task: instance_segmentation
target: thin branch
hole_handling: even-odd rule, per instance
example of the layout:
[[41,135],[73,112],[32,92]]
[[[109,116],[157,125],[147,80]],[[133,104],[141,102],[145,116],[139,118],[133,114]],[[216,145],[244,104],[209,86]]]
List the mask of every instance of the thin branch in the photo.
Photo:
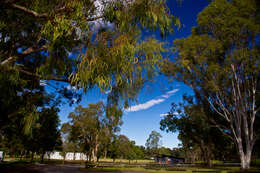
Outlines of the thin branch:
[[44,47],[36,48],[30,47],[25,50],[21,53],[16,56],[11,56],[9,57],[5,60],[1,62],[1,66],[2,66],[9,63],[13,61],[16,61],[18,57],[21,58],[23,58],[28,55],[42,51],[47,49],[47,48],[46,46],[42,46]]
[[[27,8],[23,6],[21,6],[13,3],[12,2],[11,7],[18,9],[34,16],[40,18],[46,18],[50,17],[48,13],[41,13],[43,14],[38,13],[35,11]],[[68,10],[72,11],[72,9],[65,6],[62,7],[54,10],[54,11],[56,14],[62,12],[66,10]]]
[[14,56],[11,56],[9,57],[5,60],[1,62],[1,66],[2,66],[16,60],[18,58]]
[[32,15],[36,17],[44,18],[48,17],[47,13],[40,14],[34,11],[19,5],[12,3],[11,6],[12,7],[23,11]]
[[45,78],[40,75],[33,73],[20,69],[18,69],[18,71],[24,74],[38,78],[44,80],[50,80],[59,81],[66,82],[70,82],[70,80],[68,79],[66,79],[54,77]]
[[92,22],[90,21],[95,21],[104,17],[105,16],[96,16],[98,17],[88,18],[85,20]]
[[30,47],[23,51],[20,55],[25,56],[35,53],[48,49],[47,48],[46,46],[42,46],[44,47],[36,48]]

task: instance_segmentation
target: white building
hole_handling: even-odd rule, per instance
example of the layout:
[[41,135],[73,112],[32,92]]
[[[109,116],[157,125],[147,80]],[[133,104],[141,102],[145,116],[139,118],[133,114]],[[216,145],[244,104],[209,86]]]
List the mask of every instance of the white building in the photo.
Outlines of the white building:
[[[66,160],[85,160],[83,161],[87,160],[87,156],[85,154],[76,152],[77,153],[70,152],[66,153],[65,161]],[[49,159],[62,160],[64,159],[61,153],[62,152],[58,152],[54,151],[56,152],[47,152],[44,157],[45,159]]]
[[3,151],[0,151],[0,162],[3,161],[4,153]]

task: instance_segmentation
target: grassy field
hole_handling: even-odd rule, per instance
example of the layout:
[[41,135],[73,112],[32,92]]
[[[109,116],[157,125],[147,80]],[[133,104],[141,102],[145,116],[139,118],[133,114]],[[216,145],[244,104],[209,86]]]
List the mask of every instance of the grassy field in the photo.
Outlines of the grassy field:
[[[155,173],[230,173],[241,172],[239,167],[219,167],[209,168],[189,167],[178,167],[158,168],[141,168],[143,167],[123,168],[108,167],[104,168],[94,168],[88,169],[84,168],[80,169],[83,171],[90,172],[122,172],[124,171],[129,172],[127,171],[136,172]],[[255,173],[260,172],[260,168],[252,168],[247,172],[251,173]]]
[[[198,167],[187,167],[167,166],[151,164],[128,164],[127,160],[117,160],[122,163],[120,164],[114,164],[117,166],[104,166],[107,164],[102,164],[102,163],[96,168],[91,168],[87,169],[85,168],[81,168],[81,171],[86,172],[130,172],[157,173],[236,173],[240,172],[240,167],[231,167],[217,166],[212,168]],[[21,170],[17,168],[27,168],[27,166],[33,165],[28,161],[18,161],[12,160],[10,161],[6,161],[2,163],[0,163],[0,173],[1,171],[1,167],[8,168],[16,168],[19,170]],[[45,161],[45,163],[49,165],[54,164],[54,165],[63,163],[59,160],[53,161]],[[260,167],[256,168],[253,167],[247,172],[252,173],[260,173]],[[70,164],[75,163],[79,164],[81,162],[75,161],[71,161],[73,162],[65,162],[65,164]],[[139,160],[139,163],[147,163],[147,161],[145,160]],[[103,163],[110,161],[111,160],[103,160],[104,162]],[[82,161],[81,164],[85,164]],[[147,166],[142,166],[145,165]]]
[[[131,161],[124,159],[117,159],[116,158],[115,163],[124,163],[128,164],[128,163],[132,164],[130,163],[134,164],[138,163],[139,164],[143,164],[154,163],[154,160],[129,160]],[[111,162],[109,163],[113,162],[113,159],[105,158],[107,159],[99,159],[99,162]]]

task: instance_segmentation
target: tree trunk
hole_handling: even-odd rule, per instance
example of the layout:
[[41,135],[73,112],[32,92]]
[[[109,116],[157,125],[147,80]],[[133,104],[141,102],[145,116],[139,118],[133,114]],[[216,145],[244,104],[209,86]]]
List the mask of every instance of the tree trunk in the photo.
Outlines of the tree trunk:
[[97,162],[97,157],[95,149],[96,151],[96,147],[92,149],[92,154],[93,162]]
[[41,157],[41,162],[42,164],[44,160],[44,156],[45,152],[42,152]]
[[107,157],[107,147],[105,147],[104,152],[104,159],[108,158]]
[[94,146],[92,150],[93,162],[97,162],[97,158],[98,150],[100,144],[98,142],[98,134],[95,139],[96,140],[95,143],[96,143],[95,148]]
[[63,163],[62,164],[64,165],[66,159],[66,155],[67,153],[65,151],[63,158]]
[[245,153],[243,149],[243,145],[241,140],[236,141],[238,142],[238,147],[240,158],[241,164],[241,168],[245,170],[250,168],[251,156],[252,150],[251,148],[247,146],[246,153]]
[[34,156],[34,152],[32,152],[31,158],[31,162],[33,162]]

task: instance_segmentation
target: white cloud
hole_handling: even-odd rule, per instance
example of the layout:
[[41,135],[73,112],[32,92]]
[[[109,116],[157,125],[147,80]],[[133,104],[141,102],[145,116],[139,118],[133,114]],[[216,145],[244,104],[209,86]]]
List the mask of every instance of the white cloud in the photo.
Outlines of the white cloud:
[[[165,117],[170,114],[168,113],[163,113],[159,115],[161,116],[159,117]],[[174,112],[173,115],[179,115],[179,113],[178,112]]]
[[175,93],[179,91],[179,89],[175,89],[173,90],[169,91],[165,94],[161,96],[164,98],[168,98],[174,94]]
[[142,110],[145,110],[153,106],[161,103],[164,102],[164,101],[175,93],[179,91],[179,89],[176,89],[169,91],[165,94],[160,96],[162,98],[154,99],[153,99],[142,104],[137,104],[139,105],[132,106],[124,110],[127,112],[134,112]]
[[72,98],[73,103],[76,103],[78,101],[77,98]]
[[48,83],[44,80],[40,80],[40,86],[46,86],[47,84]]
[[168,113],[164,113],[160,114],[160,117],[164,117],[168,115]]
[[124,111],[128,112],[134,112],[147,109],[155,105],[165,101],[165,99],[153,99],[145,103],[137,105],[130,107]]
[[107,90],[106,92],[105,90],[105,94],[110,94],[111,92],[111,90]]
[[74,86],[68,85],[66,88],[69,90],[76,90],[78,89]]

